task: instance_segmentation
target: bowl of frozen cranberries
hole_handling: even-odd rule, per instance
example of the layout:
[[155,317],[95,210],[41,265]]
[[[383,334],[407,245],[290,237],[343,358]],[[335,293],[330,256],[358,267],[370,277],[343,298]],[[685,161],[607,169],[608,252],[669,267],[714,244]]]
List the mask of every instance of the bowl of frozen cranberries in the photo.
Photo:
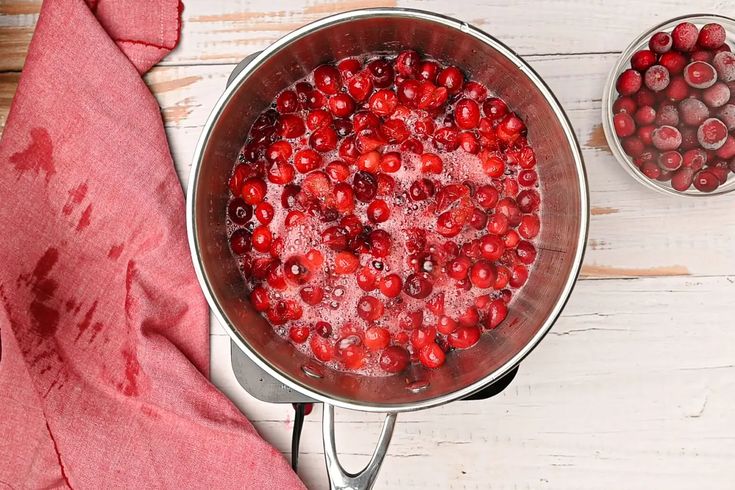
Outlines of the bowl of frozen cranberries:
[[624,52],[609,76],[603,98],[603,127],[612,152],[628,172],[647,187],[669,194],[699,197],[725,193],[735,189],[735,70],[735,20],[716,15],[695,15],[677,18],[657,26],[637,38]]
[[542,202],[533,144],[527,137],[525,118],[468,73],[408,49],[391,55],[376,53],[324,63],[304,78],[280,92],[269,107],[254,120],[229,177],[228,235],[231,250],[250,289],[249,301],[280,335],[303,353],[338,370],[381,376],[401,373],[413,363],[440,369],[449,353],[474,347],[484,333],[499,328],[514,305],[512,300],[524,286],[537,258],[537,239],[542,223]]

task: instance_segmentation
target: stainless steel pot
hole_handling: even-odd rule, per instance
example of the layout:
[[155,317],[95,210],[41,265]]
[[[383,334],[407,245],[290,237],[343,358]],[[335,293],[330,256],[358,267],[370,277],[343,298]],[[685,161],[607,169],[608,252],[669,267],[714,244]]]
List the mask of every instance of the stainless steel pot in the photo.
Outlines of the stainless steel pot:
[[[586,177],[580,150],[568,119],[550,90],[531,68],[498,40],[463,22],[425,11],[381,8],[347,12],[322,19],[287,35],[243,65],[214,107],[196,147],[188,188],[187,221],[190,245],[198,278],[214,314],[240,349],[271,375],[290,387],[325,404],[323,422],[325,452],[331,484],[334,489],[371,488],[388,445],[398,412],[424,409],[460,399],[497,380],[514,368],[540,341],[558,317],[573,288],[582,260],[589,218]],[[489,87],[523,117],[537,153],[539,178],[544,196],[541,234],[538,239],[538,259],[523,290],[513,301],[509,316],[499,328],[482,336],[479,344],[459,355],[449,355],[445,365],[437,371],[414,366],[405,374],[376,378],[335,371],[313,362],[280,338],[248,304],[247,291],[228,249],[225,227],[225,212],[228,198],[227,179],[253,119],[272,102],[277,93],[324,62],[375,51],[393,52],[410,47],[446,63],[456,64]],[[377,447],[369,464],[359,474],[347,474],[338,462],[334,439],[334,407],[388,413]]]

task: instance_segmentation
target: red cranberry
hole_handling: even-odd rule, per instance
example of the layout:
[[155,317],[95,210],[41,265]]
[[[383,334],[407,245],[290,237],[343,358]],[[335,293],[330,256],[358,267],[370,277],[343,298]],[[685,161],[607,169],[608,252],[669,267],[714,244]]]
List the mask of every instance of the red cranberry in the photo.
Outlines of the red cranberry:
[[365,330],[363,344],[369,349],[375,351],[381,350],[387,347],[390,341],[390,334],[387,329],[375,326],[371,326]]
[[302,211],[294,210],[288,213],[284,222],[287,228],[292,228],[290,227],[296,226],[303,223],[306,218],[305,214]]
[[370,252],[372,256],[380,258],[388,256],[390,252],[392,244],[392,240],[389,234],[383,230],[373,230],[369,235],[369,239],[371,246]]
[[442,315],[439,319],[436,326],[436,330],[441,334],[448,335],[454,332],[459,326],[457,321],[448,316]]
[[236,198],[231,200],[228,206],[228,216],[233,223],[240,225],[246,224],[251,218],[253,214],[253,208],[240,198]]
[[279,113],[283,114],[292,113],[297,111],[299,107],[299,103],[297,95],[294,91],[286,90],[280,94],[276,99],[276,108]]
[[710,107],[715,108],[723,106],[730,100],[731,92],[726,83],[718,82],[703,91],[702,96],[702,100]]
[[691,53],[689,61],[703,61],[709,63],[713,61],[714,56],[715,52],[699,50]]
[[421,348],[419,355],[419,361],[425,366],[429,368],[437,368],[444,364],[446,357],[445,353],[439,345],[435,343],[431,343]]
[[652,161],[647,161],[642,164],[640,168],[644,175],[645,175],[650,179],[656,179],[660,176],[662,171],[656,162]]
[[659,92],[667,88],[670,82],[670,75],[668,70],[664,66],[658,65],[653,65],[645,73],[644,81],[647,88],[655,92]]
[[260,177],[253,177],[246,180],[243,184],[241,192],[242,198],[247,204],[254,205],[259,204],[265,197],[267,190],[266,183]]
[[493,97],[486,100],[483,104],[483,111],[484,115],[492,120],[499,120],[503,118],[509,111],[507,106],[504,101],[498,98]]
[[293,166],[287,163],[279,161],[274,164],[268,171],[268,180],[275,184],[283,185],[293,181],[295,175],[295,171]]
[[656,55],[652,51],[648,50],[641,50],[634,53],[631,58],[631,64],[632,68],[640,72],[644,71],[651,66],[656,63]]
[[649,48],[654,52],[658,54],[664,53],[670,50],[672,46],[672,39],[671,35],[665,32],[658,32],[652,36],[649,42]]
[[403,121],[398,119],[393,119],[386,121],[380,126],[379,131],[385,141],[392,144],[397,143],[402,143],[411,136],[411,132]]
[[362,66],[360,62],[356,59],[352,58],[348,58],[341,61],[336,65],[341,75],[344,79],[348,79],[353,76],[360,71]]
[[389,346],[382,351],[379,361],[380,368],[389,373],[399,373],[406,369],[410,361],[410,355],[405,349],[399,346]]
[[528,277],[528,270],[525,266],[521,265],[515,265],[512,269],[511,273],[511,277],[509,283],[512,287],[517,288],[521,287],[526,281]]
[[483,289],[492,287],[495,281],[496,272],[493,264],[486,260],[480,258],[471,268],[469,274],[469,278],[474,286]]
[[384,309],[382,302],[376,298],[371,296],[364,296],[358,301],[357,308],[358,316],[366,321],[372,322],[378,319],[383,315]]
[[694,176],[693,185],[694,183],[695,188],[701,192],[711,192],[715,190],[720,184],[719,180],[715,173],[709,170],[704,170],[697,172]]
[[617,135],[622,138],[623,137],[631,136],[635,133],[636,127],[635,123],[632,117],[627,113],[619,113],[614,115],[613,120],[614,127]]
[[700,31],[698,36],[697,43],[701,48],[713,50],[718,48],[725,43],[726,33],[723,27],[716,23],[710,23],[703,26]]
[[322,287],[310,285],[306,285],[300,289],[299,293],[301,298],[306,304],[311,305],[316,305],[320,303],[324,297],[324,291]]
[[447,267],[447,275],[451,278],[457,280],[462,280],[466,278],[469,272],[472,262],[466,257],[460,256],[450,261]]
[[[634,96],[633,98],[637,106],[655,106],[657,99],[657,94],[645,87],[642,87]],[[635,112],[634,110],[631,114]]]
[[342,118],[347,117],[355,111],[355,102],[348,94],[340,93],[329,98],[328,104],[330,111],[334,116]]
[[718,118],[724,123],[729,131],[735,130],[735,104],[729,103],[722,108],[718,114]]
[[485,151],[481,151],[478,155],[481,161],[483,170],[488,177],[497,178],[503,175],[505,171],[505,162],[498,155]]
[[735,156],[735,137],[731,136],[728,136],[725,141],[725,142],[716,152],[716,156],[723,159],[729,159]]
[[427,60],[420,63],[419,68],[419,78],[433,83],[435,82],[440,69],[439,65],[436,62]]
[[[652,134],[656,127],[653,125],[649,125],[643,126],[637,129],[636,135],[644,145],[648,146],[652,146]],[[519,182],[521,176],[519,174]]]
[[261,312],[265,311],[270,308],[270,302],[267,291],[262,287],[256,287],[251,291],[250,296],[250,301],[256,311]]
[[327,174],[332,180],[340,182],[346,181],[350,174],[349,167],[343,162],[339,161],[335,161],[328,164],[325,170]]
[[327,111],[320,109],[309,111],[306,117],[306,125],[309,130],[314,131],[322,127],[329,126],[332,122],[332,117]]
[[336,149],[338,137],[336,132],[330,127],[324,127],[313,132],[309,139],[309,145],[316,150],[322,152],[327,152]]
[[667,98],[672,101],[679,101],[684,99],[688,97],[690,92],[689,86],[686,82],[683,77],[679,76],[675,76],[671,81],[665,92]]
[[679,122],[679,116],[677,108],[672,104],[668,102],[665,102],[658,106],[656,121],[654,123],[658,126],[676,126]]
[[735,53],[727,51],[723,51],[716,54],[713,59],[713,64],[721,81],[726,82],[731,82],[735,81]]
[[390,274],[383,277],[379,282],[378,287],[382,294],[387,297],[392,298],[396,297],[400,294],[402,287],[402,281],[400,277],[396,274]]
[[694,98],[683,99],[679,104],[679,112],[681,119],[685,124],[693,126],[699,126],[703,121],[709,117],[709,110],[703,102]]
[[653,124],[655,120],[656,116],[656,112],[654,108],[650,106],[642,106],[635,112],[634,119],[636,124],[642,126]]
[[518,228],[518,232],[522,237],[527,239],[531,239],[538,235],[540,228],[540,222],[539,218],[535,215],[525,215],[522,219],[521,223]]
[[301,190],[300,186],[293,184],[285,185],[281,194],[281,204],[284,209],[289,209],[295,205],[297,197]]
[[708,63],[700,61],[696,61],[687,65],[684,69],[683,75],[686,82],[691,87],[699,89],[704,89],[713,85],[717,80],[717,73],[714,67]]
[[481,333],[479,329],[475,326],[462,326],[450,335],[448,340],[450,345],[451,346],[457,349],[463,349],[471,347],[479,341]]
[[681,167],[683,159],[681,154],[676,151],[667,151],[660,154],[658,162],[662,169],[670,171],[674,171]]
[[451,95],[459,92],[462,90],[464,82],[464,77],[461,71],[456,67],[450,66],[440,72],[437,77],[437,84],[446,88]]
[[272,239],[272,235],[269,229],[265,226],[259,226],[253,231],[252,238],[252,245],[254,249],[258,251],[263,253],[268,252],[271,244]]
[[[526,189],[518,194],[517,199],[517,204],[519,209],[524,213],[530,213],[538,209],[541,200],[540,196],[536,190],[532,189]],[[516,225],[521,221],[513,219],[515,220],[512,220]]]
[[373,86],[372,79],[368,72],[362,72],[353,76],[347,83],[347,91],[357,102],[364,102],[369,97],[373,90]]
[[480,116],[480,111],[478,103],[471,99],[462,99],[455,105],[455,121],[458,126],[463,129],[473,129],[479,124]]
[[480,102],[484,101],[487,96],[487,88],[481,84],[474,81],[470,81],[465,84],[464,89],[464,93],[467,97],[476,101]]
[[664,150],[664,151],[677,149],[681,143],[681,134],[677,128],[665,125],[657,128],[652,134],[652,140],[655,147],[660,150]]
[[716,150],[723,146],[728,136],[728,132],[727,128],[723,122],[716,118],[709,118],[700,125],[697,131],[698,140],[701,146],[706,150]]
[[409,296],[416,299],[423,299],[429,296],[433,289],[433,285],[429,278],[428,274],[421,272],[423,273],[413,273],[408,276],[405,281],[403,291]]
[[251,234],[248,230],[244,229],[239,229],[234,231],[230,237],[230,247],[232,251],[235,255],[243,255],[251,250],[252,245]]
[[704,165],[707,161],[707,155],[705,151],[700,148],[696,148],[687,151],[683,154],[682,165],[695,171],[700,170]]
[[693,182],[694,171],[692,168],[682,167],[673,174],[671,181],[672,188],[678,191],[682,192],[690,188]]
[[335,355],[335,349],[333,344],[327,339],[320,336],[312,336],[310,342],[310,347],[316,358],[324,362],[327,362],[333,359]]
[[508,310],[506,303],[500,299],[496,299],[489,304],[487,308],[487,315],[485,321],[485,327],[488,329],[494,329],[506,319]]
[[359,170],[355,175],[353,179],[353,186],[355,197],[360,201],[367,203],[373,200],[377,193],[377,179],[373,174]]
[[641,74],[637,71],[633,69],[627,69],[621,73],[616,82],[616,88],[619,94],[626,96],[634,94],[641,88],[642,80]]
[[503,255],[505,248],[503,241],[496,235],[485,235],[480,240],[480,249],[482,257],[490,261],[496,261]]
[[675,51],[669,51],[669,52],[662,54],[659,60],[659,64],[666,68],[671,75],[676,75],[680,74],[683,70],[687,63],[687,58],[679,52]]
[[626,97],[618,97],[613,104],[613,113],[616,114],[623,112],[630,114],[634,114],[637,108],[637,103],[630,97],[624,96]]
[[382,200],[378,199],[371,202],[367,209],[367,215],[371,222],[375,223],[379,223],[387,221],[390,215],[390,210],[386,202]]
[[376,59],[367,64],[367,68],[371,75],[373,80],[373,84],[378,88],[386,88],[393,84],[394,78],[394,70],[390,63],[383,59]]
[[320,65],[314,72],[314,83],[317,89],[328,95],[334,95],[338,93],[342,85],[340,73],[338,69],[330,65]]
[[350,252],[344,251],[340,251],[335,254],[335,265],[334,272],[337,274],[350,274],[355,272],[359,266],[359,259],[355,255]]
[[696,45],[699,33],[697,28],[694,24],[687,22],[682,22],[673,29],[671,35],[673,43],[672,44],[674,49],[684,52],[688,52],[693,51]]
[[433,153],[424,153],[421,157],[421,171],[424,173],[430,173],[439,174],[443,171],[443,166],[442,159],[437,155]]
[[410,50],[406,50],[399,53],[394,62],[395,70],[400,76],[415,78],[419,75],[419,69],[421,61],[420,55],[416,51]]

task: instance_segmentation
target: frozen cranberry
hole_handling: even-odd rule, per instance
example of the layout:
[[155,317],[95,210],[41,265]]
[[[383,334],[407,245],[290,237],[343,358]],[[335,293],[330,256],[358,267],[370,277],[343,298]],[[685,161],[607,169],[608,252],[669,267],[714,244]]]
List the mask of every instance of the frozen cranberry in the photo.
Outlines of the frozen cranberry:
[[410,356],[407,350],[399,346],[389,346],[382,351],[379,361],[380,368],[389,373],[399,373],[406,369],[410,361]]
[[671,181],[672,188],[678,191],[682,192],[690,188],[693,182],[694,171],[692,168],[682,167],[673,174]]
[[729,172],[728,163],[724,161],[717,161],[708,166],[707,170],[715,174],[718,179],[720,185],[724,184],[727,180]]
[[338,93],[342,85],[340,71],[332,65],[320,65],[314,72],[314,84],[318,90],[328,95],[334,95]]
[[724,106],[718,113],[718,117],[726,126],[729,132],[735,130],[735,104],[729,103]]
[[716,23],[709,23],[702,27],[699,33],[697,41],[697,45],[702,48],[712,50],[717,49],[725,43],[726,33],[723,27]]
[[694,175],[693,183],[696,189],[702,192],[711,192],[717,189],[720,184],[719,180],[715,173],[711,171],[707,170],[701,170]]
[[679,121],[679,116],[677,108],[669,102],[665,102],[658,106],[657,113],[655,124],[658,126],[674,126],[678,125]]
[[395,73],[393,68],[389,62],[383,59],[376,59],[367,64],[367,68],[372,77],[374,86],[378,88],[386,88],[393,84]]
[[667,88],[670,82],[670,75],[668,70],[664,66],[658,65],[653,65],[645,73],[644,81],[647,88],[655,92],[659,92]]
[[708,63],[701,61],[696,61],[687,65],[684,69],[683,75],[686,82],[691,87],[699,89],[704,89],[713,85],[717,80],[717,73],[714,67]]
[[713,85],[702,92],[702,99],[710,108],[715,108],[723,106],[730,100],[731,92],[727,84],[722,82],[718,82]]
[[681,154],[676,151],[667,151],[660,154],[658,164],[664,169],[670,171],[674,171],[681,167],[683,159]]
[[708,63],[712,62],[715,53],[710,51],[699,50],[691,53],[689,61],[703,61]]
[[464,82],[464,77],[461,71],[456,67],[450,66],[440,72],[437,77],[437,84],[446,87],[450,94],[454,94],[459,92],[462,90]]
[[654,52],[658,54],[664,53],[670,50],[672,46],[672,39],[671,35],[665,32],[658,32],[652,36],[649,42],[649,48]]
[[626,97],[618,97],[613,104],[613,113],[617,114],[622,112],[630,114],[634,114],[637,108],[637,103],[630,97],[624,96]]
[[694,24],[687,22],[682,22],[673,29],[671,35],[673,48],[679,51],[686,52],[693,51],[697,43],[698,36],[699,34],[698,29]]
[[727,51],[723,51],[716,54],[713,59],[713,64],[721,81],[726,82],[731,82],[735,81],[735,53]]
[[[648,146],[652,145],[652,134],[655,129],[655,125],[649,125],[643,126],[637,129],[636,135],[644,145]],[[519,183],[521,179],[519,174]]]
[[683,167],[689,168],[696,171],[702,168],[706,162],[708,157],[705,151],[700,148],[695,148],[687,151],[683,154],[682,163]]
[[723,159],[729,159],[735,157],[735,137],[731,136],[728,136],[725,141],[725,142],[716,152],[716,156]]
[[723,146],[728,136],[728,132],[727,128],[723,122],[716,118],[709,118],[700,125],[697,131],[698,140],[701,146],[706,150],[716,150]]
[[230,247],[232,251],[235,255],[243,255],[251,250],[252,245],[251,236],[252,238],[251,232],[245,229],[239,229],[234,231],[230,237]]
[[641,88],[642,80],[641,74],[637,71],[633,69],[627,69],[621,73],[616,82],[616,88],[619,94],[626,96],[634,94]]
[[654,108],[650,106],[643,106],[639,107],[634,116],[635,123],[640,126],[649,125],[654,123],[656,116],[656,112]]
[[480,118],[480,109],[477,103],[471,99],[462,99],[455,105],[455,119],[457,126],[463,129],[471,129],[478,126]]
[[632,137],[626,138],[622,141],[622,145],[625,153],[632,157],[636,157],[642,154],[645,150],[645,145],[639,138],[635,136],[630,136]]
[[681,143],[681,134],[677,128],[665,125],[659,127],[653,131],[652,138],[653,143],[656,148],[664,151],[677,149]]
[[632,135],[635,133],[636,127],[635,123],[632,117],[627,113],[619,113],[614,115],[613,122],[616,134],[620,137],[627,137]]
[[656,55],[652,51],[648,50],[641,50],[634,53],[631,58],[631,64],[632,68],[640,72],[644,72],[649,67],[656,63]]
[[413,273],[408,276],[405,281],[403,291],[409,296],[416,299],[423,299],[429,296],[433,289],[433,285],[427,273],[422,272],[420,273]]
[[647,161],[642,164],[640,168],[644,175],[651,179],[656,179],[660,176],[662,171],[657,162],[651,161]]
[[683,70],[687,63],[687,58],[679,52],[675,51],[669,51],[669,52],[662,54],[659,60],[659,64],[667,69],[670,75],[676,75],[680,74]]
[[280,94],[276,99],[276,108],[279,113],[283,114],[292,113],[297,111],[299,107],[299,103],[297,95],[294,91],[290,90],[286,90]]
[[253,177],[246,180],[243,184],[241,192],[242,199],[249,205],[256,205],[264,200],[267,190],[266,183],[260,177]]
[[446,357],[445,353],[439,345],[433,342],[421,348],[419,355],[419,361],[425,366],[429,368],[437,368],[444,364]]
[[690,88],[682,76],[675,76],[671,81],[671,82],[665,91],[666,98],[674,102],[683,100],[689,96],[690,92]]

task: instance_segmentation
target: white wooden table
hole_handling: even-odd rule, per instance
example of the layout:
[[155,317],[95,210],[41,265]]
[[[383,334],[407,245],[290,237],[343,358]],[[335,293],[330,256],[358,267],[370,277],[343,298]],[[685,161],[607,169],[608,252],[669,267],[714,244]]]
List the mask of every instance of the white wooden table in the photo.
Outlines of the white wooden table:
[[[377,486],[385,489],[438,488],[678,489],[735,487],[735,324],[730,308],[735,296],[735,196],[693,201],[660,196],[640,186],[621,169],[607,149],[600,126],[600,101],[604,80],[619,51],[646,28],[674,16],[692,12],[735,13],[731,0],[684,2],[669,0],[625,1],[571,0],[554,2],[473,0],[452,2],[406,1],[398,4],[432,10],[470,22],[492,34],[522,55],[549,83],[571,119],[583,148],[591,188],[592,220],[583,275],[559,323],[526,361],[509,389],[491,400],[466,402],[399,416],[396,432]],[[348,9],[396,3],[349,0],[334,1],[187,0],[185,10],[181,45],[145,78],[161,104],[178,173],[186,183],[193,149],[205,120],[235,63],[291,30],[317,18]],[[211,325],[212,379],[252,421],[262,435],[289,458],[292,408],[258,402],[241,389],[231,372],[228,337],[217,324]],[[37,0],[0,0],[0,126],[4,121],[40,4]],[[338,447],[349,470],[366,463],[380,428],[381,416],[338,410]],[[325,488],[326,481],[320,434],[320,413],[317,408],[305,423],[299,473],[310,488]]]

